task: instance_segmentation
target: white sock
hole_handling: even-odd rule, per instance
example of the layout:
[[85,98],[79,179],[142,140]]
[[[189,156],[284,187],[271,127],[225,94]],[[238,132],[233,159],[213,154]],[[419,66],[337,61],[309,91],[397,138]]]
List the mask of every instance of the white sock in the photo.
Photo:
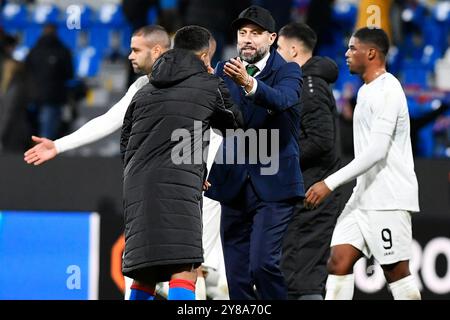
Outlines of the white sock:
[[354,291],[354,274],[349,274],[345,275],[328,275],[326,286],[326,293],[325,300],[352,300]]
[[413,275],[408,276],[396,281],[389,284],[389,287],[395,300],[421,300],[421,295],[416,284]]
[[133,282],[133,279],[128,277],[124,276],[125,283],[125,287],[124,300],[129,300],[130,295],[131,291],[131,286]]
[[206,300],[206,287],[205,278],[203,277],[197,277],[195,289],[195,294],[196,300]]

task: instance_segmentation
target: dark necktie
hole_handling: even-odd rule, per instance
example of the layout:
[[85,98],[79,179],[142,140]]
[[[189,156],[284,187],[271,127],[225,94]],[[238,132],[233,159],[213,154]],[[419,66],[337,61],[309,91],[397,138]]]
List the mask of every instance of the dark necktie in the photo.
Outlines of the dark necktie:
[[253,65],[247,65],[246,68],[247,73],[251,76],[255,75],[259,70],[257,66]]

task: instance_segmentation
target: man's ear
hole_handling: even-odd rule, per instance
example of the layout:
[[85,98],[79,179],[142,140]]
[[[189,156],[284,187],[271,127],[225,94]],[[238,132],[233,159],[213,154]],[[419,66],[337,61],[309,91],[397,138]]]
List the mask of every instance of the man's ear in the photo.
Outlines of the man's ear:
[[156,44],[153,48],[152,50],[155,56],[159,56],[158,57],[162,55],[163,51],[162,47],[160,46],[162,45]]
[[277,37],[277,33],[271,33],[269,37],[270,43],[272,45],[276,39]]
[[289,52],[292,57],[295,58],[298,56],[298,48],[294,45],[292,45],[290,49],[290,52]]
[[370,48],[368,51],[368,60],[370,60],[370,61],[375,59],[378,53],[376,49],[374,48]]
[[210,65],[210,59],[208,51],[210,50],[205,50],[207,51],[200,51],[197,55],[203,62],[205,65],[206,66]]

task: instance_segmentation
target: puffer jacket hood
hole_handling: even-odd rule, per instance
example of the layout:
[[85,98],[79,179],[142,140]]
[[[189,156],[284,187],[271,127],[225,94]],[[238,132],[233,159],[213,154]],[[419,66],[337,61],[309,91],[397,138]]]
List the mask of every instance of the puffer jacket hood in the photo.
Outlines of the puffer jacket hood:
[[155,63],[150,78],[150,83],[158,88],[163,88],[170,87],[198,73],[206,72],[207,70],[204,64],[195,54],[188,50],[180,49],[172,49],[163,54]]
[[203,262],[201,201],[202,197],[202,186],[207,174],[206,162],[196,160],[198,155],[209,149],[209,141],[202,138],[208,135],[209,128],[213,127],[222,131],[244,125],[239,109],[231,101],[230,94],[222,80],[214,75],[207,73],[202,61],[187,51],[171,50],[156,62],[151,83],[145,84],[134,96],[126,111],[123,121],[121,137],[121,150],[124,168],[123,177],[123,198],[125,230],[125,246],[122,270],[123,274],[138,281],[147,281],[154,278],[157,283],[170,280],[172,268],[167,266],[185,264],[197,266]]
[[302,67],[303,76],[305,77],[310,76],[314,76],[319,77],[325,80],[329,84],[333,83],[337,80],[338,76],[338,67],[334,61],[329,58],[325,57],[321,57],[315,56],[308,60]]

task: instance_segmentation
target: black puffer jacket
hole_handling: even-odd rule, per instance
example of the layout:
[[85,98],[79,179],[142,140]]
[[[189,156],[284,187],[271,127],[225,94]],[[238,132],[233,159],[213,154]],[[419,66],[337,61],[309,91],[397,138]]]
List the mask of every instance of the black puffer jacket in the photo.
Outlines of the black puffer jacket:
[[[121,147],[124,163],[124,211],[126,244],[123,265],[123,274],[135,279],[145,278],[149,271],[154,275],[155,266],[162,266],[180,264],[198,264],[203,261],[201,208],[202,186],[206,173],[205,163],[202,159],[202,152],[209,144],[201,139],[210,126],[221,129],[232,128],[242,125],[242,116],[232,104],[227,90],[221,79],[207,73],[204,64],[193,54],[186,50],[175,49],[169,51],[158,59],[153,69],[150,83],[137,92],[126,113],[122,130]],[[187,163],[176,164],[171,154],[179,156]],[[158,274],[158,281],[167,281],[166,275]],[[194,120],[201,124],[201,129],[196,129]]]
[[311,58],[302,66],[303,76],[303,86],[301,98],[301,113],[300,117],[301,121],[301,129],[299,142],[300,146],[300,161],[306,190],[315,182],[322,180],[332,173],[338,170],[340,165],[340,161],[337,141],[338,137],[337,116],[336,104],[330,86],[330,84],[335,82],[338,76],[338,68],[334,61],[328,58],[316,57]]

